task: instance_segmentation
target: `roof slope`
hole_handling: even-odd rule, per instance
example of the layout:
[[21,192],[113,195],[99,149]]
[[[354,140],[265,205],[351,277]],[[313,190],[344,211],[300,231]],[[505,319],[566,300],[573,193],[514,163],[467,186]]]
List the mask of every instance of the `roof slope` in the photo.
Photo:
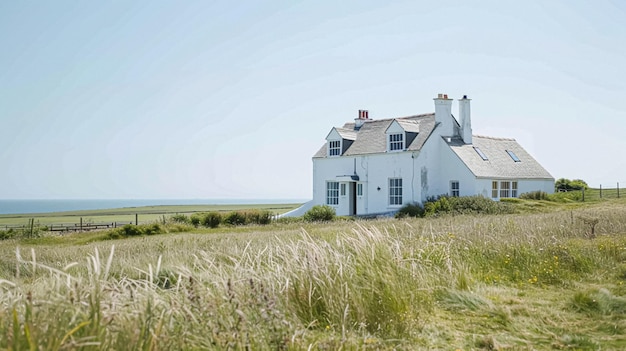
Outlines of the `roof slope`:
[[[545,169],[513,139],[498,138],[479,136],[473,136],[473,144],[464,144],[461,139],[455,138],[447,143],[451,149],[465,164],[476,177],[481,178],[524,179],[553,179],[552,175]],[[520,162],[515,162],[511,156],[507,153],[507,150],[511,151],[519,158]],[[479,148],[488,159],[484,160],[474,148]]]
[[[410,128],[410,131],[419,130],[418,135],[407,149],[409,151],[416,151],[420,149],[431,134],[435,127],[435,122],[434,113],[413,116],[374,120],[367,120],[356,133],[356,139],[352,144],[341,156],[349,156],[379,153],[385,153],[387,149],[386,138],[385,132],[391,123],[396,120],[404,127]],[[326,157],[327,153],[327,143],[325,143],[312,158],[319,158]],[[347,130],[354,131],[355,123],[347,123],[341,128],[335,128],[338,130]]]

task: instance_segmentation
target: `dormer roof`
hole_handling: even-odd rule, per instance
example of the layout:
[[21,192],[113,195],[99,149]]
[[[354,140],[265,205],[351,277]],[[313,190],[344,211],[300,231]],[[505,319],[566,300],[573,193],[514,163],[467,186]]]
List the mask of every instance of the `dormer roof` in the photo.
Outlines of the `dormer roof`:
[[325,140],[340,140],[338,139],[352,140],[352,141],[356,140],[357,134],[354,130],[343,128],[334,127],[327,136]]
[[[384,119],[368,120],[356,131],[354,123],[347,123],[341,128],[333,128],[332,132],[341,133],[346,136],[354,135],[354,141],[350,147],[343,152],[342,156],[350,156],[383,153],[387,151],[386,131],[395,120],[405,131],[415,133],[419,132],[417,136],[405,150],[410,151],[417,151],[421,149],[425,142],[432,133],[435,127],[435,117],[434,113],[425,114],[403,117]],[[325,143],[313,157],[318,158],[327,156],[327,143]]]

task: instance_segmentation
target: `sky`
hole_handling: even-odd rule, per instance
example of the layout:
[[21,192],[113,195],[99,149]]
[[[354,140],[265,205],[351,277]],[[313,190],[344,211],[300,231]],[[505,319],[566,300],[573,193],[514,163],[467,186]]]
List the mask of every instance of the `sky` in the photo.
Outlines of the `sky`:
[[[359,109],[368,109],[370,118],[389,118],[434,112],[433,98],[443,92],[456,99],[466,95],[470,98],[473,134],[514,138],[556,178],[583,179],[593,186],[614,187],[618,181],[626,186],[626,1],[368,1],[69,1],[0,1],[0,199],[309,199],[312,195],[312,155],[322,146],[330,129],[355,119]],[[453,103],[453,114],[458,115],[457,102]]]

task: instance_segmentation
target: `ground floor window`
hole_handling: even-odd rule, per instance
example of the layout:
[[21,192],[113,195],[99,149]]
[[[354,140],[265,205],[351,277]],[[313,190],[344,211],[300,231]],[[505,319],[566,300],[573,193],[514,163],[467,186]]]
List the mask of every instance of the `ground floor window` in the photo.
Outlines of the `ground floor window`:
[[327,190],[326,203],[328,205],[338,205],[339,201],[339,182],[327,182],[326,185]]
[[509,198],[513,197],[514,198],[518,197],[518,181],[492,181],[492,198]]
[[460,190],[459,181],[451,181],[450,184],[450,196],[455,197],[459,197],[460,195]]
[[345,183],[341,183],[340,189],[340,194],[341,196],[345,196],[346,194],[346,185]]
[[361,183],[357,183],[357,196],[362,196],[363,194],[363,184]]
[[389,204],[392,205],[402,205],[402,178],[390,178],[389,181]]

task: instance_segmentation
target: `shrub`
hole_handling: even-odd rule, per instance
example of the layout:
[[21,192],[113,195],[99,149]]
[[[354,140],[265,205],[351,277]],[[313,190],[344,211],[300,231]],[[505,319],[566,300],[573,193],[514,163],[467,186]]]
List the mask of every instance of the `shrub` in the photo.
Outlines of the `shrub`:
[[588,188],[588,184],[583,180],[579,179],[570,180],[565,178],[559,178],[555,183],[555,191],[559,192],[560,191],[583,190]]
[[125,225],[122,227],[111,230],[108,234],[108,238],[114,239],[132,236],[151,235],[158,234],[162,234],[167,232],[165,227],[157,222],[152,224],[135,225],[129,224]]
[[195,213],[190,216],[190,222],[194,227],[198,227],[202,221],[202,215],[197,213]]
[[437,216],[441,214],[499,214],[514,213],[514,207],[506,202],[497,202],[482,196],[473,196],[457,197],[439,196],[437,199],[431,198],[424,205],[424,216]]
[[221,222],[222,220],[222,216],[220,213],[216,212],[208,212],[210,213],[205,213],[201,218],[201,224],[206,227],[213,228],[217,228]]
[[235,211],[228,213],[224,218],[224,222],[230,225],[235,225],[233,226],[239,225],[243,225],[247,224],[246,221],[246,217],[244,213],[240,211]]
[[4,240],[13,238],[17,236],[18,234],[18,232],[12,228],[4,231],[0,231],[0,240]]
[[272,217],[272,213],[266,210],[260,211],[262,210],[250,210],[242,212],[246,220],[246,224],[254,224],[265,225],[271,223]]
[[540,191],[533,191],[526,193],[520,194],[519,198],[521,199],[530,200],[548,200],[548,195],[546,192]]
[[325,205],[315,205],[309,210],[303,216],[305,220],[310,222],[331,221],[334,219],[336,214],[335,209],[329,206]]
[[171,222],[178,223],[188,224],[192,222],[191,221],[189,217],[184,214],[176,214],[170,217]]
[[424,215],[424,209],[420,204],[416,203],[410,203],[412,204],[407,204],[402,207],[398,212],[396,215],[396,218],[417,217],[423,217]]

